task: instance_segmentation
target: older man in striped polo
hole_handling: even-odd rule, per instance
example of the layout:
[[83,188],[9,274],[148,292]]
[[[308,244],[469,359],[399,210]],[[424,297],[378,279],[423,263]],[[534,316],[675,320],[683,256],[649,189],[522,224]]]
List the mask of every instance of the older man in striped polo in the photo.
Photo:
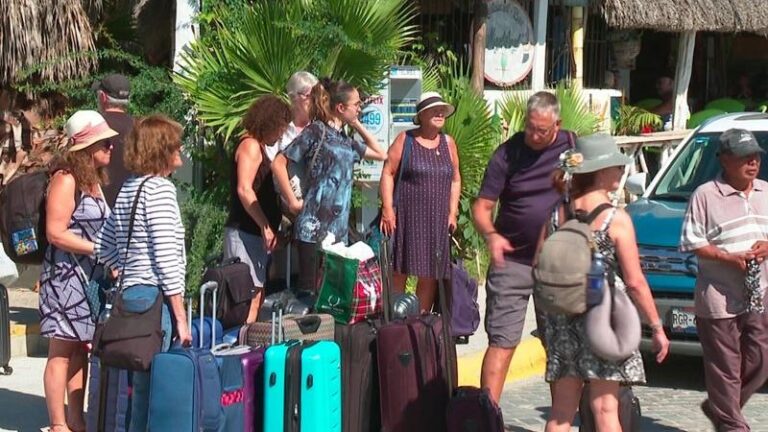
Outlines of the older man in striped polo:
[[718,156],[723,171],[717,178],[702,185],[693,193],[687,210],[681,238],[681,251],[691,251],[698,257],[699,269],[695,292],[695,311],[697,319],[697,328],[703,350],[706,386],[709,398],[703,402],[701,408],[719,431],[747,431],[751,430],[740,410],[752,394],[762,386],[768,377],[768,316],[764,311],[765,289],[768,284],[768,267],[764,260],[768,253],[768,183],[757,178],[764,151],[750,131],[731,129],[720,135]]

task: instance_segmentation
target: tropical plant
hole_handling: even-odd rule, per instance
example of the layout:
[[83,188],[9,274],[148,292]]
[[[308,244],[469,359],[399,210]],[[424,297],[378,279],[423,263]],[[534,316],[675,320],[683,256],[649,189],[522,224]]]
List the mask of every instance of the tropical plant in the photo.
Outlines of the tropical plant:
[[660,116],[637,106],[627,105],[621,105],[619,108],[618,119],[614,126],[614,135],[637,135],[644,132],[651,132],[655,130],[659,130],[662,126],[663,122]]
[[51,119],[54,123],[63,124],[64,119],[73,112],[82,109],[96,109],[96,100],[90,85],[97,79],[109,73],[118,72],[128,76],[132,85],[129,112],[135,115],[146,115],[152,113],[162,113],[186,125],[185,118],[190,108],[181,91],[173,82],[168,71],[163,67],[150,66],[138,56],[114,49],[102,49],[94,52],[81,52],[73,57],[85,57],[101,66],[98,72],[86,74],[82,77],[38,82],[35,78],[43,70],[50,67],[55,68],[58,62],[67,62],[71,57],[63,57],[47,63],[41,63],[20,71],[18,76],[17,89],[28,94],[43,95],[58,94],[67,99],[67,109],[57,118]]
[[209,194],[195,190],[187,190],[187,197],[183,201],[180,209],[186,233],[186,249],[187,255],[186,278],[186,285],[192,298],[196,298],[196,293],[201,283],[202,277],[209,261],[222,253],[224,225],[226,221],[227,212],[225,207]]
[[[592,134],[597,131],[600,121],[599,116],[591,111],[586,103],[580,88],[562,80],[554,88],[550,89],[558,99],[560,107],[561,128],[575,132],[579,136]],[[505,94],[501,103],[501,117],[508,123],[510,134],[524,129],[527,101],[531,93],[520,91],[512,91]]]
[[405,45],[413,39],[416,29],[412,22],[415,15],[415,5],[405,0],[257,0],[241,11],[236,26],[216,17],[227,16],[226,9],[206,15],[208,30],[215,35],[200,40],[182,54],[183,68],[175,79],[196,105],[200,118],[217,132],[228,138],[238,129],[240,119],[255,98],[266,93],[283,95],[286,82],[296,70],[307,70],[319,75],[345,79],[369,91],[379,86],[390,64],[394,62]]

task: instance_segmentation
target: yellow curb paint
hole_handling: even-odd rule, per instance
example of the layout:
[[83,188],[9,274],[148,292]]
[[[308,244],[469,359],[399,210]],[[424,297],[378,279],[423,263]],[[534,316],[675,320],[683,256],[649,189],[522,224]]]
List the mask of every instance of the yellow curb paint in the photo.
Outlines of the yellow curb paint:
[[32,334],[39,334],[40,330],[39,324],[32,324],[28,325],[18,324],[13,324],[10,329],[11,336],[24,336]]
[[[505,382],[518,381],[530,377],[544,374],[546,366],[546,355],[543,346],[538,338],[531,338],[521,342],[516,349],[507,374]],[[458,384],[464,386],[472,386],[479,387],[483,359],[485,352],[481,352],[458,358]]]

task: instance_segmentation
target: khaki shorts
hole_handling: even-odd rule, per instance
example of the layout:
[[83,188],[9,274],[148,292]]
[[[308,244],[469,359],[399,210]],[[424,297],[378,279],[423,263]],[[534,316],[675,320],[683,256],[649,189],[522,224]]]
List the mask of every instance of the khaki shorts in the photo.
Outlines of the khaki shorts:
[[525,320],[528,302],[533,290],[533,280],[530,266],[507,260],[503,267],[490,266],[487,274],[486,285],[486,306],[485,329],[488,336],[490,346],[502,348],[514,348],[520,343]]

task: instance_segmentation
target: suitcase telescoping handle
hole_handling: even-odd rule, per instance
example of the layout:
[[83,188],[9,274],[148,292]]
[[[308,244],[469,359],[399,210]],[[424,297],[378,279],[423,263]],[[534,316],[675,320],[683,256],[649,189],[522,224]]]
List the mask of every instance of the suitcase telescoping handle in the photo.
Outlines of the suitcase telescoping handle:
[[[283,312],[282,308],[278,308],[277,313],[273,308],[272,312],[271,329],[271,345],[283,342],[282,326],[283,316]],[[276,315],[278,315],[278,320],[276,323]]]
[[390,300],[392,285],[392,271],[393,271],[390,260],[390,238],[386,235],[382,235],[379,252],[380,256],[380,263],[382,274],[382,307],[384,322],[384,324],[389,323],[391,316],[391,304]]
[[[216,333],[216,328],[215,323],[216,315],[218,283],[215,281],[209,281],[200,286],[199,313],[199,318],[200,324],[199,329],[200,333],[198,342],[199,348],[203,348],[204,318],[204,301],[206,292],[211,291],[212,299],[211,343],[211,347],[215,347]],[[192,299],[188,297],[187,315],[188,313],[188,324],[191,329],[192,321]]]
[[447,250],[441,253],[440,247],[436,248],[437,254],[436,265],[440,266],[437,271],[438,289],[438,296],[440,308],[440,312],[442,316],[442,333],[444,344],[445,353],[444,358],[444,368],[449,400],[452,397],[454,388],[452,367],[455,351],[453,348],[453,340],[451,334],[451,318],[448,304],[447,291],[445,285],[445,278],[443,273],[448,266],[451,255],[450,247],[451,235],[449,235]]

